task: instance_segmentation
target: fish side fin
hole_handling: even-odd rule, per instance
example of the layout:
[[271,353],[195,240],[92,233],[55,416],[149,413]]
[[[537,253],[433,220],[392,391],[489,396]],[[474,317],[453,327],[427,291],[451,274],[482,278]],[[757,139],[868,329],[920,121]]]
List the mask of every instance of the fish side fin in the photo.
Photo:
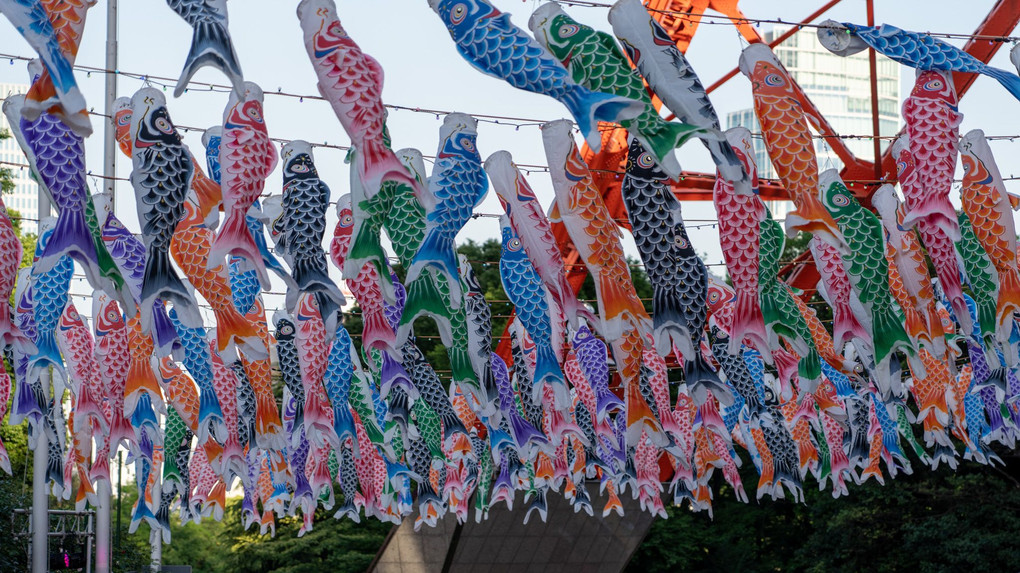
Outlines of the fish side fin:
[[741,342],[746,339],[751,342],[751,346],[757,349],[765,357],[769,352],[768,336],[765,329],[764,320],[758,294],[741,290],[736,293],[735,310],[733,316],[729,346],[729,352],[734,353],[739,351]]
[[618,123],[623,120],[635,118],[643,112],[646,107],[643,103],[623,97],[600,92],[596,92],[578,84],[574,84],[572,89],[567,92],[560,101],[566,106],[574,118],[586,141],[593,151],[597,152],[601,149],[602,135],[598,128],[598,122]]
[[238,313],[234,307],[230,305],[220,311],[215,312],[217,322],[216,329],[217,351],[222,356],[228,356],[232,354],[232,347],[236,345],[245,355],[248,360],[253,361],[263,360],[269,357],[265,344],[260,334],[256,329],[255,325]]
[[242,74],[227,28],[219,21],[199,21],[194,25],[192,43],[183,69],[174,92],[174,97],[179,97],[184,93],[191,78],[199,69],[205,66],[212,66],[221,70],[229,79],[236,93],[241,94],[245,93]]
[[83,211],[75,211],[65,208],[59,215],[49,241],[33,267],[33,275],[39,275],[52,269],[60,260],[62,256],[69,255],[89,271],[89,277],[99,277],[103,276],[99,263],[94,241]]
[[428,315],[434,319],[439,330],[442,342],[448,347],[453,345],[452,328],[453,311],[448,307],[446,298],[441,295],[437,282],[437,276],[430,271],[424,271],[412,280],[408,280],[406,288],[407,296],[404,310],[400,320],[397,336],[398,341],[406,340],[410,332],[412,324],[419,316]]
[[226,256],[231,254],[240,256],[246,259],[256,270],[262,289],[266,291],[270,290],[271,286],[262,256],[247,224],[244,214],[236,210],[231,210],[213,241],[208,254],[207,267],[210,271],[225,263]]

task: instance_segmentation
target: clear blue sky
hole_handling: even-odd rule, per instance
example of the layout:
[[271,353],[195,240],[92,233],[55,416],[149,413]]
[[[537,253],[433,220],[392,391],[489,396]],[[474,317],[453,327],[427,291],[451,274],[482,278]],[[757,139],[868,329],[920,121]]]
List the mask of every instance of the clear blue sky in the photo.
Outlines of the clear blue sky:
[[[364,50],[379,59],[385,71],[385,102],[397,105],[551,120],[567,116],[566,110],[552,99],[523,92],[474,70],[456,53],[452,40],[425,0],[338,0],[338,11],[345,28]],[[266,93],[266,117],[271,136],[347,145],[348,139],[326,103],[267,95],[277,90],[305,94],[316,94],[316,79],[306,54],[293,0],[235,0],[228,3],[231,31],[246,79],[259,83]],[[160,0],[120,0],[120,70],[177,78],[191,40],[191,29]],[[876,21],[918,31],[971,33],[994,3],[990,0],[969,1],[876,1]],[[1020,134],[1020,104],[992,79],[980,77],[960,106],[965,117],[961,132],[980,127],[988,134]],[[687,55],[706,86],[734,67],[744,43],[731,25],[702,25]],[[477,142],[483,158],[500,149],[509,150],[518,163],[545,164],[539,128],[482,124]],[[170,112],[176,124],[201,127],[219,124],[227,95],[193,90],[175,100],[168,90]],[[400,111],[390,113],[390,125],[395,147],[417,147],[427,155],[434,154],[440,122],[434,115]],[[798,21],[821,5],[821,0],[742,1],[742,7],[748,17]],[[106,0],[101,0],[90,12],[78,63],[103,67]],[[324,149],[315,151],[319,171],[332,188],[334,199],[348,189],[348,173],[340,151]],[[750,83],[740,74],[711,96],[720,115],[751,105]],[[5,18],[0,18],[0,54],[31,55],[31,50]],[[715,229],[692,229],[692,241],[710,264],[722,261]],[[531,0],[493,0],[498,8],[513,15],[513,21],[524,29],[531,11],[542,2]],[[80,73],[79,82],[90,106],[103,109],[104,76]],[[846,0],[822,18],[865,23],[865,1]],[[122,182],[117,190],[118,214],[130,228],[138,229],[132,189]],[[708,171],[714,169],[701,145],[687,145],[678,156],[686,169]],[[498,237],[498,223],[492,218],[472,220],[460,236],[460,240]],[[605,8],[565,7],[574,19],[607,30]],[[1012,175],[1018,144],[1005,141],[992,144],[1004,177]],[[88,165],[95,173],[102,170],[102,125],[95,121],[96,134],[87,141]],[[547,174],[536,173],[528,178],[546,207],[553,199]],[[0,82],[27,82],[24,64],[0,65]],[[712,203],[689,203],[684,206],[687,219],[714,218]],[[129,96],[142,85],[140,81],[121,77],[118,95]],[[225,83],[225,78],[214,69],[198,72],[196,80]],[[189,133],[185,139],[196,155],[202,156],[200,133]],[[479,211],[496,214],[500,207],[492,192]],[[1011,70],[1007,44],[992,64]],[[278,169],[268,181],[268,191],[279,193],[282,177]],[[130,173],[130,161],[118,158],[118,175],[125,177]],[[914,83],[911,70],[903,70],[904,92]],[[80,311],[90,315],[89,307],[78,302]],[[336,217],[331,212],[328,227],[330,233]]]

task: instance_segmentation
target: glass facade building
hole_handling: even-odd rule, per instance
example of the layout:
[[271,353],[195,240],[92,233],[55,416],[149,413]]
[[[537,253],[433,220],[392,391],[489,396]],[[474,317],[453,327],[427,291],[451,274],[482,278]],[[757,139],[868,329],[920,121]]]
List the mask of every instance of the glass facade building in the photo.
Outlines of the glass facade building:
[[[17,210],[24,218],[21,223],[21,227],[24,232],[36,232],[37,228],[36,220],[38,209],[38,187],[30,175],[29,168],[16,165],[27,165],[27,160],[16,140],[11,133],[6,116],[0,113],[0,131],[5,131],[12,136],[0,141],[0,166],[9,169],[13,177],[13,181],[15,186],[12,192],[3,195],[3,200],[8,209]],[[13,94],[24,93],[28,91],[29,85],[0,83],[0,97],[5,98]]]

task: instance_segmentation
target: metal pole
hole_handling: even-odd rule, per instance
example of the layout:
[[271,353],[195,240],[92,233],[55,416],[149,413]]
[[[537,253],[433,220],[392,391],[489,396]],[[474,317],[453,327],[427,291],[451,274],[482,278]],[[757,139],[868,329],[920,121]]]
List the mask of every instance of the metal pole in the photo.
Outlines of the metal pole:
[[96,573],[110,573],[110,549],[111,533],[110,520],[111,498],[111,488],[109,480],[101,480],[97,485],[97,492],[98,502],[96,514]]
[[[157,528],[152,528],[150,534],[151,551],[150,555],[151,559],[150,570],[155,573],[159,573],[161,570],[162,552],[162,532]],[[139,503],[144,503],[144,500],[140,500]]]
[[86,537],[86,560],[85,573],[92,573],[92,552],[94,536],[94,527],[93,515],[89,513],[87,521],[87,528],[88,534]]
[[[48,455],[48,442],[44,422],[40,420],[36,426],[35,447],[33,455],[33,469],[31,535],[32,544],[31,559],[31,573],[46,573],[48,566],[48,495],[46,478]],[[48,394],[49,378],[48,368],[40,374],[40,380],[44,395]],[[43,210],[43,201],[40,201],[40,215]],[[49,206],[46,202],[45,211],[49,211]]]
[[[105,179],[104,192],[109,196],[111,208],[116,210],[114,187],[116,172],[116,128],[113,116],[113,108],[117,90],[117,74],[106,73],[106,84],[105,112],[107,116],[105,123],[104,140],[104,173]],[[96,510],[96,573],[109,573],[111,558],[111,485],[109,480],[103,480],[98,485],[97,492],[98,502]],[[118,57],[118,0],[107,0],[106,70],[116,70]],[[120,523],[118,514],[118,533]]]
[[118,459],[118,486],[117,509],[116,547],[119,551],[121,540],[121,514],[122,492],[122,478],[123,456],[123,451],[117,451]]
[[[877,58],[875,49],[869,49],[870,86],[872,105],[872,126],[873,136],[874,168],[875,177],[876,181],[881,181],[883,177],[881,142],[879,138],[880,135],[879,102],[877,70]],[[866,15],[868,26],[874,26],[874,5],[873,0],[867,0],[866,5]]]
[[[105,111],[106,115],[104,139],[104,173],[105,178],[104,192],[110,197],[111,207],[115,211],[116,206],[115,191],[116,161],[116,127],[113,112],[114,102],[117,96],[117,73],[106,73],[106,88]],[[118,54],[118,0],[107,0],[107,24],[106,57],[105,66],[107,70],[117,70]]]

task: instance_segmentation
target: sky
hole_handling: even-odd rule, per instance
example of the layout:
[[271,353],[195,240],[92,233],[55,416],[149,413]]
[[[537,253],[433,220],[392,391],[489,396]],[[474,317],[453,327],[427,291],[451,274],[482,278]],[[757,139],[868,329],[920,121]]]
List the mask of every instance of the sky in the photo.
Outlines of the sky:
[[[565,108],[551,98],[514,89],[505,82],[476,71],[457,52],[448,32],[425,0],[337,0],[338,15],[351,37],[380,62],[385,72],[384,102],[398,106],[437,110],[438,114],[393,109],[388,122],[395,148],[416,147],[426,155],[434,155],[443,113],[453,111],[549,121],[569,116]],[[294,0],[235,0],[228,2],[231,32],[246,80],[257,82],[265,90],[265,119],[272,137],[347,146],[349,139],[326,102],[274,94],[316,94],[316,77],[304,47]],[[121,0],[119,10],[119,70],[177,79],[191,42],[191,28],[160,0]],[[889,23],[908,30],[971,34],[995,2],[991,0],[973,0],[963,10],[957,1],[876,1],[876,23]],[[990,78],[980,77],[961,103],[961,134],[979,127],[989,135],[1020,135],[1018,102]],[[686,56],[706,86],[736,66],[744,42],[732,25],[702,23]],[[546,164],[539,127],[481,122],[477,144],[483,160],[497,150],[508,150],[518,164]],[[228,94],[196,87],[176,99],[172,95],[174,80],[166,93],[171,116],[177,125],[202,128],[220,124]],[[722,262],[717,231],[701,222],[716,218],[711,202],[691,202],[683,205],[693,243],[710,265]],[[747,17],[797,22],[818,8],[822,0],[746,0],[740,3]],[[100,0],[90,11],[77,63],[104,68],[107,0]],[[0,82],[28,83],[24,62],[4,63],[2,55],[33,56],[32,51],[7,20],[0,17]],[[317,148],[314,155],[321,178],[331,186],[333,201],[349,189],[349,173],[341,150]],[[750,83],[739,74],[710,96],[720,116],[751,106]],[[116,182],[116,213],[130,229],[139,230],[133,191],[127,182]],[[103,112],[105,74],[80,72],[77,79],[90,107]],[[686,170],[711,172],[715,169],[702,145],[687,144],[677,155]],[[492,0],[496,7],[513,15],[513,22],[524,29],[531,12],[542,3],[536,0]],[[457,240],[499,238],[498,221],[482,216],[469,222]],[[821,17],[864,24],[865,0],[845,0]],[[95,117],[95,134],[86,141],[88,170],[103,172],[103,124]],[[606,7],[563,7],[576,20],[609,32]],[[991,142],[1004,178],[1012,175],[1017,144],[1008,140]],[[548,207],[554,199],[547,172],[526,175],[543,206]],[[144,85],[141,80],[119,76],[118,96],[129,96]],[[193,79],[225,85],[227,79],[215,69],[205,68]],[[183,136],[197,157],[203,156],[200,131],[186,131]],[[493,215],[501,210],[492,190],[476,212]],[[267,192],[279,194],[283,177],[278,166],[267,182]],[[991,64],[1012,71],[1007,43]],[[913,84],[914,72],[904,67],[901,77],[904,96]],[[118,156],[117,176],[130,175],[130,161]],[[91,292],[83,281],[75,281],[71,291],[79,295]],[[327,220],[327,244],[337,217],[331,210]],[[271,310],[282,303],[281,297],[271,297],[266,306]],[[76,298],[80,313],[90,317],[90,308]],[[625,235],[625,248],[636,255],[632,239]],[[274,292],[283,291],[283,284],[274,278]],[[1019,190],[1013,181],[1006,183],[1014,193]],[[103,182],[92,180],[98,192]]]

